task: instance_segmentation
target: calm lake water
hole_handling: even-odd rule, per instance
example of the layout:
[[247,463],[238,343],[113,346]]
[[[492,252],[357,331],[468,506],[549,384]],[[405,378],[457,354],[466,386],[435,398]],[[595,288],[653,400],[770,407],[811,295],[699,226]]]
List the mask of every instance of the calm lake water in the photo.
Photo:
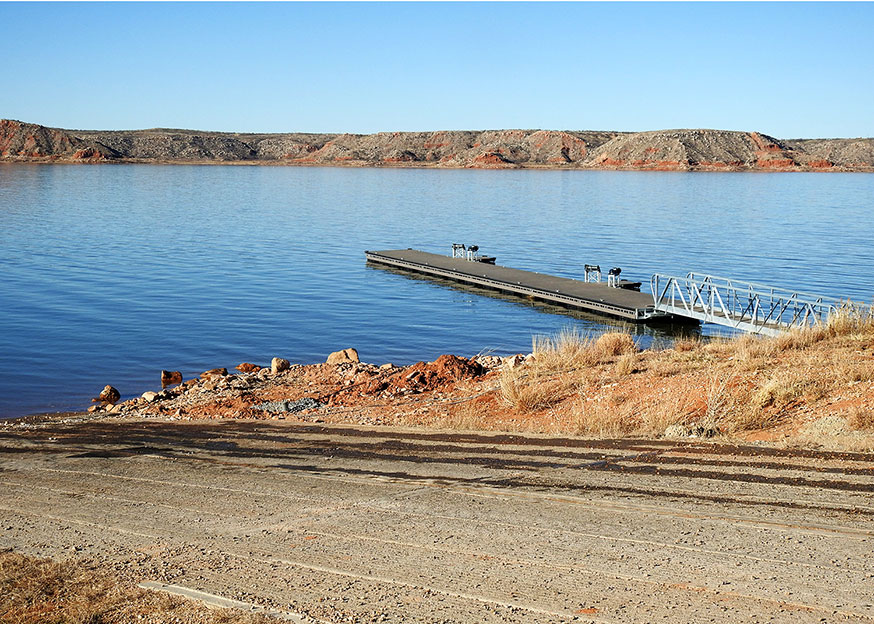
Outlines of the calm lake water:
[[[532,334],[553,334],[568,326],[605,331],[604,321],[507,298],[491,297],[365,265],[363,250],[412,247],[447,254],[451,242],[477,243],[500,264],[579,278],[584,263],[623,267],[623,276],[646,283],[654,271],[682,274],[693,270],[870,302],[874,297],[874,174],[702,173],[432,170],[150,165],[80,166],[2,165],[0,177],[0,417],[86,407],[107,382],[129,397],[160,386],[160,369],[180,370],[188,377],[217,366],[232,367],[245,360],[265,364],[275,355],[300,363],[322,362],[329,352],[352,345],[365,361],[407,363],[450,352],[467,356],[489,349],[500,355],[530,350]],[[640,336],[644,345],[661,338],[650,330]]]

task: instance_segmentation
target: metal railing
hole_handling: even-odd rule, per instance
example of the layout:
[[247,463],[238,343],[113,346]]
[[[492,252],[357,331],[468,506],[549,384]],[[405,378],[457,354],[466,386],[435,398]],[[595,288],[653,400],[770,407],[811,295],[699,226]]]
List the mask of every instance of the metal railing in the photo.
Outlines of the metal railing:
[[670,314],[688,317],[705,322],[714,323],[757,334],[775,335],[792,328],[813,325],[826,322],[830,315],[850,304],[839,299],[776,288],[770,286],[691,272],[684,277],[656,274],[652,276],[651,283],[655,309]]

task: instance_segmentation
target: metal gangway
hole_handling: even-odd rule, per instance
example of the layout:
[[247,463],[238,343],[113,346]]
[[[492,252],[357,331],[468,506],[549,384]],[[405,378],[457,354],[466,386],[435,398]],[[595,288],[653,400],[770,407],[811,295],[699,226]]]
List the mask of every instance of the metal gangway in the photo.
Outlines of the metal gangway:
[[719,324],[752,333],[773,336],[790,329],[825,323],[837,310],[852,306],[847,301],[810,294],[780,289],[769,286],[698,273],[690,272],[684,277],[656,274],[652,276],[651,283],[655,309],[664,313],[692,318],[704,322]]

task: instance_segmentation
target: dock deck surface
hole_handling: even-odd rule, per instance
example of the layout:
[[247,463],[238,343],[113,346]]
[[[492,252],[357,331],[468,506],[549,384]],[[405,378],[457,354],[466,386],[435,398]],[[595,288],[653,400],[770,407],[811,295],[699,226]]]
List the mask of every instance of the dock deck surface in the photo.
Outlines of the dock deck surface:
[[368,261],[500,290],[601,314],[605,314],[637,322],[641,322],[665,315],[655,310],[652,295],[626,289],[607,286],[605,282],[595,283],[566,278],[457,258],[410,249],[402,250],[365,251]]

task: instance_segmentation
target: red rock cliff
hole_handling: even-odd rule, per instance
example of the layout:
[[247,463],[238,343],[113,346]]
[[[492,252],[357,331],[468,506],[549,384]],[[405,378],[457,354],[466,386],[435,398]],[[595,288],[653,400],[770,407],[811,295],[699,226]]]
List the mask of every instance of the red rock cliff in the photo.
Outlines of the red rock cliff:
[[503,168],[524,167],[602,169],[819,171],[824,170],[874,171],[874,139],[852,139],[780,140],[760,133],[698,129],[669,130],[633,133],[582,131],[520,130],[413,132],[386,132],[367,135],[347,134],[243,134],[164,129],[128,131],[88,131],[56,129],[4,119],[0,123],[0,160],[122,161],[251,162],[327,165]]

